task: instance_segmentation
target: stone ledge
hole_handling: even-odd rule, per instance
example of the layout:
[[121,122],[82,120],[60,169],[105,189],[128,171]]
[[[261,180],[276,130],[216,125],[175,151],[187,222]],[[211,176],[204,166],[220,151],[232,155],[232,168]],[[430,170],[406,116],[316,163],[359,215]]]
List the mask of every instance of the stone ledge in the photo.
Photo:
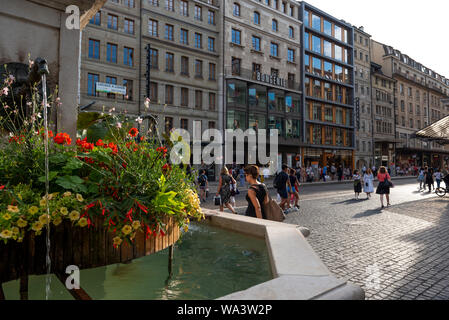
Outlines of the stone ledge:
[[203,209],[206,217],[211,225],[265,239],[269,255],[272,272],[275,279],[240,292],[233,293],[217,300],[363,300],[365,296],[364,291],[359,287],[334,277],[305,239],[310,233],[308,229],[297,226],[265,220],[219,212],[212,210]]

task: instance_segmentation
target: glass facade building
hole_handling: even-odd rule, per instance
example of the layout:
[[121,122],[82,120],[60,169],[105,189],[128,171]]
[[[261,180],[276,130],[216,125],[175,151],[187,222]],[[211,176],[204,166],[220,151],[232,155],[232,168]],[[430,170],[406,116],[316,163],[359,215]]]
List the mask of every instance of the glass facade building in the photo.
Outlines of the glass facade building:
[[354,56],[353,43],[354,31],[352,26],[323,12],[303,1],[300,14],[303,18],[302,35],[302,73],[303,93],[302,102],[303,108],[302,113],[303,119],[302,134],[304,147],[303,152],[304,166],[316,166],[333,165],[354,168],[355,134],[354,79]]

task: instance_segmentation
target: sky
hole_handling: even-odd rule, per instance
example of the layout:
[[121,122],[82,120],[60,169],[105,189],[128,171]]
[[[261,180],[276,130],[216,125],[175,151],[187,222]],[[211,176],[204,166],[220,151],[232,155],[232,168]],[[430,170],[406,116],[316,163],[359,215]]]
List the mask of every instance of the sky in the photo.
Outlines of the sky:
[[365,31],[372,36],[374,40],[391,46],[444,77],[449,78],[449,0],[429,0],[425,1],[411,0],[307,0],[306,2],[335,17],[358,27],[363,26]]

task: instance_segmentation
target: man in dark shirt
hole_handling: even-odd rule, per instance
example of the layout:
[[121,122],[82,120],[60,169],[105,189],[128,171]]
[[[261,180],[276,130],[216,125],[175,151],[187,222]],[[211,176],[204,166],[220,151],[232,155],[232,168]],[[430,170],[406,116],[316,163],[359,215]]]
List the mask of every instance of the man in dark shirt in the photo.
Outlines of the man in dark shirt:
[[287,207],[288,210],[290,206],[289,203],[289,195],[287,191],[287,186],[289,186],[291,191],[292,187],[290,181],[288,172],[289,168],[287,165],[283,165],[282,168],[282,172],[280,172],[277,178],[277,191],[281,198],[281,203],[279,204],[282,209],[282,210],[286,211],[286,206],[288,206],[288,209]]

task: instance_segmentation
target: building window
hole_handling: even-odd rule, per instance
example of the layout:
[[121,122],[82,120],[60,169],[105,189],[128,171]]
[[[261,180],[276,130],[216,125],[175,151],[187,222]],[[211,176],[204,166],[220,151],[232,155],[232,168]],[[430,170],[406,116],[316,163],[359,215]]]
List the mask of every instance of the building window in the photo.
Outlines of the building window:
[[216,109],[216,94],[211,92],[210,94],[209,92],[209,110],[211,111],[215,111]]
[[318,16],[314,14],[312,14],[312,28],[316,30],[321,31],[321,18]]
[[150,68],[153,69],[158,69],[158,50],[154,49],[150,49]]
[[133,65],[133,61],[134,49],[126,47],[124,47],[124,64],[132,67]]
[[272,30],[276,32],[278,31],[278,24],[277,20],[273,19],[272,22]]
[[201,7],[197,5],[195,5],[195,16],[194,16],[196,20],[202,21],[202,7]]
[[173,118],[171,117],[165,117],[165,133],[168,134],[170,133],[173,128]]
[[294,33],[294,28],[290,26],[289,29],[289,36],[292,40],[293,39],[295,38]]
[[170,11],[174,11],[174,0],[165,0],[165,9]]
[[158,103],[158,88],[157,83],[153,82],[150,82],[150,100],[154,102],[154,103]]
[[[109,84],[116,85],[117,83],[117,79],[116,77],[112,77],[106,76],[106,83]],[[107,98],[109,98],[114,99],[116,95],[113,93],[107,93]]]
[[258,12],[254,12],[254,23],[258,25],[260,25],[260,13]]
[[158,21],[150,19],[148,28],[149,34],[150,36],[154,36],[157,37],[158,35]]
[[109,29],[118,30],[118,17],[114,15],[108,14],[108,27]]
[[233,15],[236,16],[240,16],[240,5],[236,3],[234,3],[233,6]]
[[216,65],[213,63],[209,63],[209,80],[216,80]]
[[155,6],[159,6],[159,0],[149,0],[149,4]]
[[124,5],[128,7],[129,8],[134,8],[135,6],[135,1],[133,0],[124,0]]
[[123,86],[126,87],[126,95],[124,96],[123,97],[124,100],[127,100],[132,101],[133,99],[133,82],[132,80],[124,79],[123,82]]
[[211,52],[215,52],[215,38],[209,37],[208,40],[208,50]]
[[189,58],[186,56],[182,56],[181,59],[181,75],[189,76]]
[[203,91],[197,90],[195,92],[195,108],[198,109],[202,109],[202,92]]
[[181,0],[180,3],[180,14],[184,16],[188,16],[188,2],[184,0]]
[[188,30],[182,29],[180,31],[180,43],[186,45],[188,45]]
[[189,99],[189,89],[187,88],[181,88],[181,106],[188,107]]
[[165,104],[169,105],[173,105],[173,93],[174,89],[173,86],[170,85],[166,85],[165,90]]
[[270,55],[274,57],[278,57],[279,52],[278,51],[278,44],[272,43],[271,42],[270,51]]
[[240,75],[241,71],[241,59],[233,57],[232,58],[232,75]]
[[101,13],[100,11],[98,12],[94,15],[90,21],[90,24],[92,24],[100,26],[101,24]]
[[236,44],[241,45],[241,31],[234,29],[232,29],[232,43]]
[[313,51],[318,53],[321,54],[321,40],[320,38],[316,36],[312,36],[312,49]]
[[202,66],[202,61],[200,60],[195,60],[195,77],[197,78],[201,78],[203,77]]
[[172,40],[174,39],[173,36],[174,31],[173,33],[174,28],[173,25],[170,25],[166,24],[165,29],[165,39],[170,40],[174,41]]
[[198,33],[195,33],[195,47],[198,48],[202,48],[202,35]]
[[294,63],[295,61],[295,50],[291,49],[288,49],[288,58],[287,56],[288,61]]
[[107,61],[113,63],[117,63],[117,45],[109,43],[107,45]]
[[95,74],[88,73],[88,95],[91,96],[97,96],[96,87],[96,83],[99,82],[99,75]]
[[180,125],[181,129],[188,131],[188,119],[181,119],[180,121]]
[[211,129],[215,129],[215,122],[213,121],[209,121],[208,124],[208,128]]
[[134,34],[134,21],[129,19],[125,19],[124,24],[124,29],[125,33],[132,34]]
[[166,72],[174,72],[174,54],[172,53],[166,53]]
[[215,12],[210,10],[208,12],[208,24],[215,25]]
[[89,55],[88,53],[89,58],[96,59],[100,59],[100,41],[91,39],[89,39]]
[[253,36],[252,39],[253,50],[257,51],[261,51],[260,42],[260,38],[255,36]]

